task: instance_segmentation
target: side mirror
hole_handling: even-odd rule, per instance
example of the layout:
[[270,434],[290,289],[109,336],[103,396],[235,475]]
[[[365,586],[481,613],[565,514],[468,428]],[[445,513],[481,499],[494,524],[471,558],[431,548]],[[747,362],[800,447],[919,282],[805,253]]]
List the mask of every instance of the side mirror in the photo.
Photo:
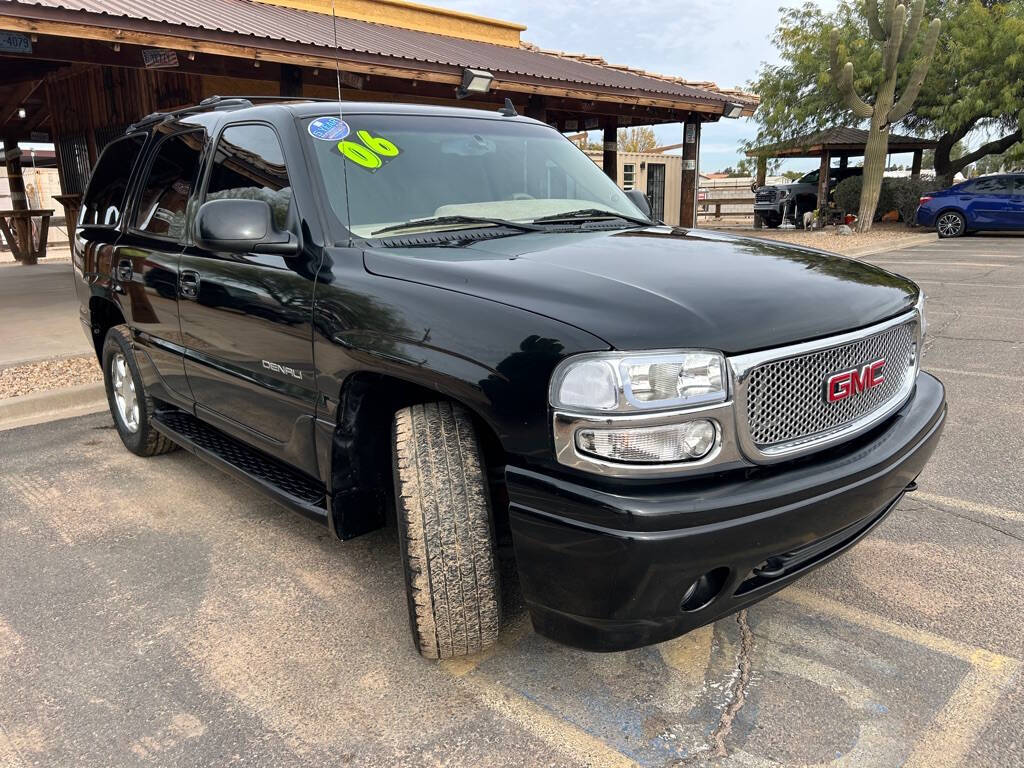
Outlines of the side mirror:
[[279,231],[274,228],[272,209],[266,201],[243,199],[222,199],[205,202],[199,209],[196,218],[196,245],[207,250],[237,253],[247,253],[251,252],[291,256],[299,253],[299,242],[293,233]]
[[634,188],[625,193],[632,203],[649,219],[652,217],[652,209],[649,201],[644,193],[639,190]]

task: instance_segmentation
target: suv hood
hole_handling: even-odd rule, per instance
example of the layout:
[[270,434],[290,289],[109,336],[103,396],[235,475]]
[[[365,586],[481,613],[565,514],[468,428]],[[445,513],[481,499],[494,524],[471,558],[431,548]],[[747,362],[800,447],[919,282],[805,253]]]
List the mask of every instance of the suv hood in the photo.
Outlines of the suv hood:
[[470,294],[544,315],[587,331],[619,349],[707,348],[735,354],[832,335],[877,323],[911,309],[917,299],[917,285],[906,279],[870,265],[821,252],[758,239],[665,227],[612,232],[531,233],[457,246],[372,249],[364,253],[365,268],[371,273]]

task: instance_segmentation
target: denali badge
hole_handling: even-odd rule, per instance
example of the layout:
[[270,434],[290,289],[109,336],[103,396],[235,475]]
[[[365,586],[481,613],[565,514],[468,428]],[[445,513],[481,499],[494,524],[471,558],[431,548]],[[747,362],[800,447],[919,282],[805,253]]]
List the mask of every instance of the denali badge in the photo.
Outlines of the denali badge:
[[303,376],[301,372],[289,367],[280,365],[271,361],[263,360],[261,362],[263,367],[268,370],[287,375],[297,379],[302,380]]
[[882,384],[885,380],[879,373],[886,362],[885,358],[881,358],[873,362],[866,364],[860,368],[834,374],[828,377],[826,384],[826,398],[828,402],[836,402],[846,399],[866,390]]

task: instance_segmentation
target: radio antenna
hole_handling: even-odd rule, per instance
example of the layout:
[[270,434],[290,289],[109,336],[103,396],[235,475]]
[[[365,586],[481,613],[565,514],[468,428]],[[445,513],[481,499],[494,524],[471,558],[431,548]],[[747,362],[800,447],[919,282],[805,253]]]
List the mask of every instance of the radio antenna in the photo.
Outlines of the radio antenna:
[[[340,63],[338,53],[338,33],[335,0],[331,0],[331,9],[335,58],[336,80],[339,116],[339,123],[344,124],[340,70]],[[345,194],[345,212],[346,218],[345,225],[349,235],[349,246],[352,241],[351,216],[349,202],[349,189],[347,183],[347,163],[342,152],[343,183]]]

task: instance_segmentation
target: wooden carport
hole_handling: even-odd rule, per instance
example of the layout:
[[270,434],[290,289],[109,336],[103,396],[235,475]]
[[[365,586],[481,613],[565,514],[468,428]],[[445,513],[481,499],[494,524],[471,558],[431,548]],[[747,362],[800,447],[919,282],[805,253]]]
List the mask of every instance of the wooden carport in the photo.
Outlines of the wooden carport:
[[[832,158],[839,157],[841,168],[846,168],[850,157],[864,156],[868,135],[867,130],[843,127],[824,130],[776,143],[753,148],[747,151],[746,156],[758,159],[756,183],[757,188],[765,184],[768,159],[820,158],[818,196],[819,208],[826,204],[829,173]],[[937,142],[927,139],[891,134],[889,138],[888,154],[913,153],[911,177],[920,176],[923,150],[935,148]],[[760,217],[755,213],[754,228],[761,228]]]
[[0,135],[10,156],[21,140],[49,140],[55,143],[62,188],[73,206],[103,145],[145,114],[191,105],[211,95],[234,95],[337,98],[336,66],[340,72],[344,99],[454,103],[466,69],[484,70],[492,76],[489,90],[466,97],[459,104],[494,109],[510,97],[519,112],[550,123],[563,131],[603,129],[606,173],[616,178],[616,129],[625,126],[677,123],[684,124],[684,165],[679,221],[688,226],[694,221],[701,125],[728,116],[751,115],[758,99],[750,94],[608,64],[599,58],[541,50],[518,39],[523,26],[398,0],[335,0],[336,22],[332,19],[330,0],[179,0],[157,3],[140,0],[0,0],[0,35],[14,44],[0,46],[0,104]]

